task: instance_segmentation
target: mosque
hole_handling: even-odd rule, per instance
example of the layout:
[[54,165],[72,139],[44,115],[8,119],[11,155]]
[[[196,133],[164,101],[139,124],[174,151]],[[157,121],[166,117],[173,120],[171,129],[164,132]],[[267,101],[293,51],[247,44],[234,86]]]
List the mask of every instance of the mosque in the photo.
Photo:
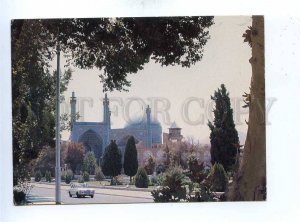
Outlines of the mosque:
[[[70,142],[81,143],[85,146],[86,152],[90,151],[94,152],[96,158],[100,159],[105,149],[109,144],[111,140],[116,140],[117,144],[119,148],[122,152],[124,154],[125,147],[128,139],[132,135],[135,139],[137,144],[145,149],[150,149],[157,146],[162,144],[162,129],[161,124],[157,121],[152,120],[151,115],[151,108],[147,105],[146,112],[146,118],[138,122],[133,122],[127,125],[123,128],[111,129],[111,123],[110,118],[111,114],[109,106],[109,100],[106,93],[103,102],[103,122],[77,122],[75,118],[71,118],[71,129]],[[71,117],[76,117],[76,99],[74,91],[72,92],[72,97],[70,98],[71,112]],[[169,136],[164,134],[164,138],[170,139],[178,137],[178,139],[182,139],[180,128],[176,129],[178,130],[172,128],[172,132]]]

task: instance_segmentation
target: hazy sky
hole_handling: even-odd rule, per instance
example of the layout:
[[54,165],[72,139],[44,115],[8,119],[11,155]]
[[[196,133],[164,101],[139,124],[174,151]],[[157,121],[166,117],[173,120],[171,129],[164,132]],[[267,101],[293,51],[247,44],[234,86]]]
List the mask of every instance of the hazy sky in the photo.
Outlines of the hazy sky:
[[[235,17],[215,17],[215,24],[209,29],[211,38],[208,41],[204,49],[203,59],[195,65],[190,68],[183,68],[179,66],[166,67],[162,67],[152,61],[145,66],[143,70],[129,76],[132,84],[128,92],[117,92],[107,93],[111,101],[110,105],[112,113],[111,120],[112,124],[112,128],[119,128],[124,126],[129,119],[140,118],[143,114],[145,109],[142,107],[148,104],[152,107],[152,114],[157,117],[161,124],[164,132],[167,132],[171,122],[175,121],[182,129],[182,134],[186,137],[193,137],[207,144],[210,131],[207,125],[208,119],[211,114],[212,102],[210,98],[214,91],[223,83],[226,85],[232,99],[232,107],[233,107],[237,130],[244,134],[248,131],[244,120],[248,118],[247,109],[240,108],[243,104],[241,100],[243,92],[249,92],[251,73],[251,66],[249,62],[251,55],[250,47],[243,40],[242,35],[247,28],[251,23],[251,17]],[[82,117],[79,121],[93,121],[97,122],[102,121],[102,100],[103,96],[102,89],[102,85],[99,80],[99,70],[85,70],[75,69],[72,78],[69,84],[68,89],[64,94],[66,98],[65,102],[62,106],[62,112],[69,112],[69,97],[74,90],[79,100],[77,106]],[[68,139],[70,132],[63,132],[63,139]]]

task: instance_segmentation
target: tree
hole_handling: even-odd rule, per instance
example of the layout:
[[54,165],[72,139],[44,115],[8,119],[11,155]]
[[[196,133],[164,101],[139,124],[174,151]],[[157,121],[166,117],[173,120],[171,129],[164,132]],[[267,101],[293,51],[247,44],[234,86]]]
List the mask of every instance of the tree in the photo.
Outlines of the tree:
[[205,171],[203,162],[201,163],[199,163],[198,159],[195,153],[193,151],[192,154],[191,152],[187,158],[187,162],[189,171],[189,176],[192,182],[200,183],[206,178],[207,174]]
[[215,101],[215,109],[213,110],[214,116],[214,120],[212,124],[209,120],[208,125],[211,131],[210,137],[211,147],[211,160],[212,164],[219,163],[223,165],[226,171],[232,170],[232,166],[235,164],[237,156],[238,151],[234,144],[239,144],[239,140],[238,136],[233,119],[233,111],[230,103],[229,94],[223,83],[220,88],[215,92],[211,99]]
[[119,150],[115,140],[111,140],[111,142],[104,152],[102,164],[102,170],[104,174],[104,175],[109,176],[115,177],[121,173],[122,163],[122,154],[120,150]]
[[146,160],[145,165],[144,167],[148,175],[152,175],[154,171],[156,162],[154,157],[151,153],[150,156],[149,154]]
[[99,167],[98,166],[95,170],[95,179],[96,181],[100,181],[104,179],[105,179],[105,177],[103,173],[101,168]]
[[124,156],[124,173],[128,176],[130,176],[130,183],[131,181],[133,176],[137,173],[138,165],[137,152],[135,142],[135,140],[133,136],[130,136],[126,144]]
[[68,143],[67,145],[67,149],[65,163],[69,165],[71,169],[74,173],[80,169],[83,163],[84,157],[84,148],[83,144],[73,143]]
[[85,171],[89,173],[90,174],[94,174],[95,170],[95,169],[97,166],[97,161],[93,152],[87,152],[85,156],[83,162],[83,171]]
[[47,173],[46,172],[46,171],[50,171],[53,176],[55,172],[55,148],[48,146],[46,146],[42,148],[42,149],[39,153],[37,158],[32,161],[31,163],[33,170],[31,171],[39,171],[43,174]]
[[137,170],[137,172],[135,178],[135,186],[139,188],[148,188],[149,179],[145,169],[141,167]]
[[[45,35],[43,28],[37,20],[13,20],[11,26],[12,68],[12,101],[13,133],[13,165],[14,169],[13,176],[13,184],[15,185],[29,179],[30,174],[30,162],[37,157],[43,146],[54,147],[55,122],[54,117],[55,99],[55,74],[49,71],[50,64],[52,57],[47,44],[49,36]],[[63,73],[61,93],[65,90],[72,70]]]
[[[95,67],[100,70],[99,76],[105,90],[125,90],[131,85],[126,75],[138,72],[151,58],[162,65],[180,65],[184,67],[189,67],[202,59],[204,46],[209,38],[208,28],[213,24],[213,17],[170,17],[156,18],[119,18],[73,19],[48,19],[12,20],[12,75],[13,127],[13,148],[14,184],[24,180],[29,176],[27,167],[29,162],[37,156],[41,148],[45,145],[54,146],[54,136],[55,124],[54,120],[55,96],[55,73],[51,74],[49,70],[50,64],[56,53],[56,47],[59,42],[62,53],[68,57],[68,65],[72,64],[80,68],[86,69]],[[71,76],[70,70],[62,76],[62,82],[61,93],[66,89],[66,85]]]
[[223,192],[227,189],[228,183],[228,177],[222,165],[218,163],[215,163],[212,168],[208,176],[208,180],[211,185],[210,189],[213,191],[219,192]]
[[249,61],[252,66],[252,76],[251,81],[250,94],[247,94],[247,105],[249,109],[248,131],[244,149],[243,159],[238,170],[233,179],[233,185],[231,186],[227,195],[229,200],[245,201],[258,200],[266,200],[266,143],[265,108],[265,86],[264,67],[265,63],[264,54],[264,16],[252,16],[252,25],[243,36],[245,37],[245,42],[248,42],[252,50],[252,56]]

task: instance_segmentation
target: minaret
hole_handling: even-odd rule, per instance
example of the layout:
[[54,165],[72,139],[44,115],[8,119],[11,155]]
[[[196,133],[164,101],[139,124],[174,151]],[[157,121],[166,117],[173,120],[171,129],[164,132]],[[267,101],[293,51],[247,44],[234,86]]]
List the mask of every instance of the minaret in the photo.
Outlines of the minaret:
[[147,148],[151,148],[152,146],[152,137],[151,122],[151,118],[150,113],[151,115],[151,110],[149,106],[149,104],[146,109],[147,121]]
[[110,131],[111,127],[110,118],[111,113],[109,109],[109,100],[106,93],[105,92],[105,97],[103,101],[103,121],[105,129],[104,134],[104,145],[105,149],[109,144],[110,138]]
[[72,93],[72,97],[70,97],[71,113],[71,130],[73,126],[73,125],[76,121],[76,100],[75,93],[74,90]]

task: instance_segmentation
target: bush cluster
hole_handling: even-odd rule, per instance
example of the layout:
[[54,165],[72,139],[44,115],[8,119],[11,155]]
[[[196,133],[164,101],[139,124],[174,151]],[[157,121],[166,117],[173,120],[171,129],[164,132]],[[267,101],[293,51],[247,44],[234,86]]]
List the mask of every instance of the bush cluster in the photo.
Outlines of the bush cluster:
[[181,200],[186,200],[187,198],[187,188],[191,183],[190,179],[184,174],[182,168],[178,166],[173,166],[175,167],[169,168],[163,174],[159,176],[158,183],[162,186],[151,192],[155,202],[177,202]]
[[115,176],[117,177],[113,177],[110,182],[110,185],[114,185],[112,186],[119,185],[123,185],[122,181],[120,176]]

